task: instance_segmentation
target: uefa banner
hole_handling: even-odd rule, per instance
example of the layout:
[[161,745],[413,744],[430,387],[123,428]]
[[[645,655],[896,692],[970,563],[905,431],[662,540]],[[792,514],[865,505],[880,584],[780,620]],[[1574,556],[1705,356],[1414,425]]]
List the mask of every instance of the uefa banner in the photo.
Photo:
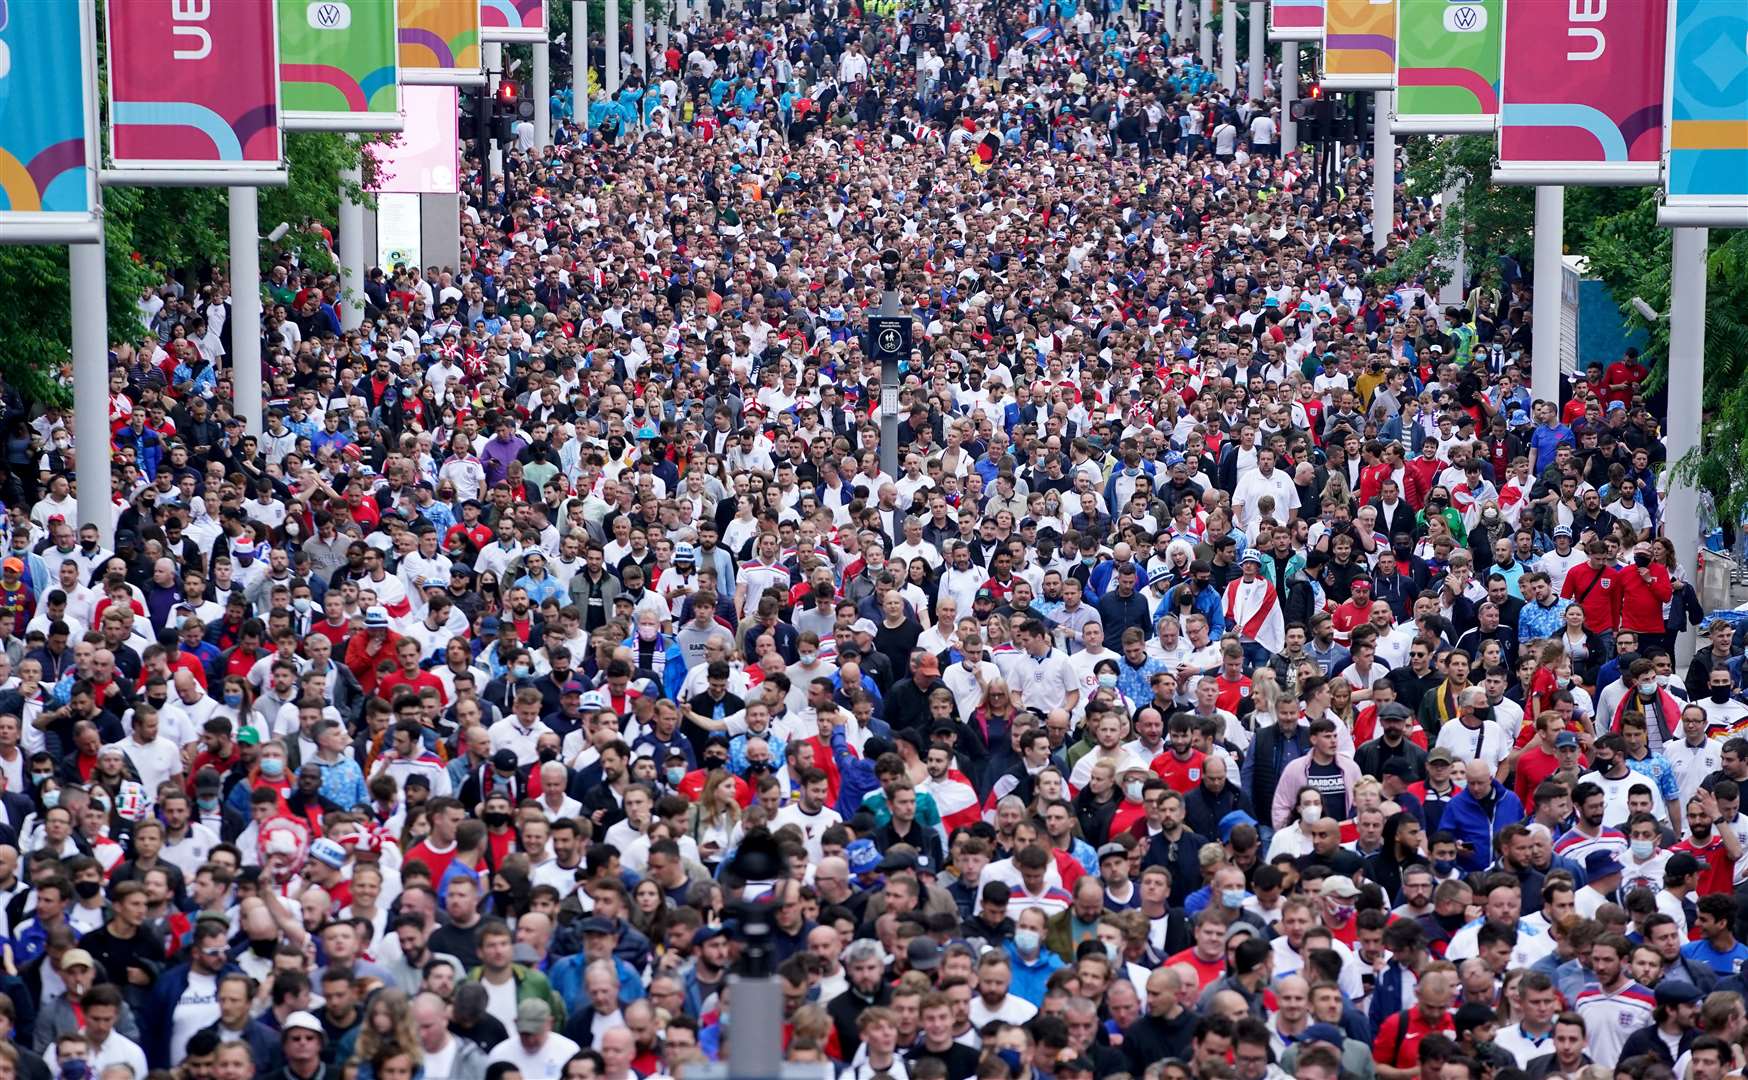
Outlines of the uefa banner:
[[222,3],[192,4],[107,3],[107,24],[110,145],[114,171],[122,181],[135,175],[143,182],[175,182],[186,186],[250,184],[250,174],[284,175],[275,0],[226,0]]
[[1324,12],[1324,0],[1272,0],[1269,4],[1269,38],[1273,41],[1320,42],[1323,34]]
[[1748,228],[1748,7],[1739,0],[1671,0],[1665,87],[1665,198],[1658,217],[1662,224]]
[[404,132],[393,146],[372,148],[376,163],[377,191],[411,194],[455,194],[459,192],[458,90],[454,87],[434,86],[411,86],[403,90]]
[[1397,54],[1394,131],[1406,134],[1460,134],[1493,132],[1497,121],[1504,0],[1398,0]]
[[1325,0],[1322,87],[1329,90],[1350,91],[1390,90],[1394,84],[1397,48],[1397,0]]
[[91,0],[45,3],[34,0],[0,0],[0,243],[93,243],[100,235],[98,180],[99,148],[96,135],[95,18]]
[[481,38],[488,42],[546,42],[548,38],[548,26],[544,0],[480,0]]
[[1492,179],[1501,184],[1569,184],[1589,186],[1655,184],[1660,180],[1665,48],[1667,20],[1664,4],[1644,2],[1569,6],[1540,0],[1507,0],[1502,37],[1504,43],[1500,98],[1499,161]]
[[278,0],[282,90],[286,129],[361,132],[400,131],[396,0]]
[[398,0],[398,33],[401,80],[404,85],[478,86],[486,82],[482,67],[480,5],[474,0]]

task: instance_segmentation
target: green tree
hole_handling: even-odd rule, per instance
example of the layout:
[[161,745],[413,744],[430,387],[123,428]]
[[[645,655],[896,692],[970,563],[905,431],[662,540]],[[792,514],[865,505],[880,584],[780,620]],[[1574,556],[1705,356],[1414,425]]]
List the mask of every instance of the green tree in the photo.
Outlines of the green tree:
[[[112,341],[135,333],[139,323],[138,297],[168,269],[192,271],[196,276],[229,263],[228,195],[220,188],[106,188],[103,195],[107,258],[107,316]],[[0,279],[8,282],[17,301],[0,307],[0,377],[35,401],[66,402],[68,395],[55,379],[68,355],[73,314],[70,307],[68,253],[65,246],[0,247]],[[342,169],[356,164],[363,170],[365,189],[373,182],[375,161],[366,148],[381,139],[361,144],[334,133],[290,133],[285,141],[290,183],[284,188],[261,190],[259,216],[265,228],[283,220],[295,226],[277,246],[296,255],[301,264],[327,273],[336,267],[320,235],[301,226],[312,220],[333,228],[338,220],[339,186],[336,179]]]
[[1411,138],[1405,143],[1404,195],[1409,200],[1429,200],[1454,191],[1460,196],[1445,205],[1440,227],[1411,241],[1381,276],[1390,284],[1421,276],[1435,288],[1448,280],[1457,252],[1462,247],[1467,267],[1487,284],[1498,284],[1497,259],[1503,255],[1527,261],[1532,249],[1533,189],[1493,186],[1490,179],[1495,156],[1492,138],[1479,135],[1441,138]]

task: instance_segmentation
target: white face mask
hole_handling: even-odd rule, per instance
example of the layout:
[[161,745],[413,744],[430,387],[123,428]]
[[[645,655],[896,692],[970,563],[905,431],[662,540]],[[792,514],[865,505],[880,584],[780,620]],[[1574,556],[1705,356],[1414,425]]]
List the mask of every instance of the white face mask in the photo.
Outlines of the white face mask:
[[1323,809],[1321,805],[1304,807],[1299,810],[1301,824],[1310,825],[1319,822],[1323,816]]

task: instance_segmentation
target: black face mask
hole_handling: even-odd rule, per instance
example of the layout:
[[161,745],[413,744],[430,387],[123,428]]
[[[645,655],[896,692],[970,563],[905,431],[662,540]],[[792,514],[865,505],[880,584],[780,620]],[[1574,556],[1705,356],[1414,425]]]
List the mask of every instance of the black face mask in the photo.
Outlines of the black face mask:
[[706,770],[722,768],[726,767],[727,762],[725,758],[708,757],[704,759],[704,763]]
[[541,748],[538,752],[538,758],[543,763],[557,760],[559,754],[558,750],[549,746]]
[[482,815],[482,820],[489,828],[500,828],[509,824],[512,815],[502,812],[487,812]]
[[276,939],[251,939],[249,945],[251,952],[256,956],[262,959],[271,959],[276,955],[280,942]]
[[89,900],[98,896],[102,890],[102,882],[86,881],[79,881],[74,884],[74,891],[81,900]]
[[1710,690],[1710,698],[1715,703],[1722,704],[1729,701],[1731,694],[1731,689],[1728,687],[1712,687]]

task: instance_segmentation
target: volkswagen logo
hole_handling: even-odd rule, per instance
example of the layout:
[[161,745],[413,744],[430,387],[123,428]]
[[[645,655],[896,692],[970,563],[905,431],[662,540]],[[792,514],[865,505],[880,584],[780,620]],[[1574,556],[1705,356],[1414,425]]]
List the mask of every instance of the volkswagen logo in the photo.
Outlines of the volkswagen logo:
[[1479,33],[1487,29],[1488,13],[1479,3],[1457,3],[1448,5],[1445,9],[1443,22],[1446,30],[1453,33]]
[[327,31],[344,30],[350,26],[351,12],[348,4],[340,0],[316,0],[307,6],[306,17],[309,26],[314,29]]

